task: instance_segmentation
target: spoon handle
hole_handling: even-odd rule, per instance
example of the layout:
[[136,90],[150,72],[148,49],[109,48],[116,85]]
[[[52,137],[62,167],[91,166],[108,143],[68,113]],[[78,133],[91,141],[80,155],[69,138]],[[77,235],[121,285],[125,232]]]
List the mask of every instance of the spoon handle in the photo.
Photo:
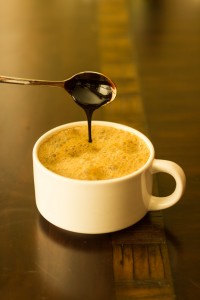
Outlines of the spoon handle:
[[42,80],[30,79],[18,78],[14,77],[0,76],[0,83],[16,84],[25,85],[47,85],[59,87],[64,87],[64,81],[48,81]]

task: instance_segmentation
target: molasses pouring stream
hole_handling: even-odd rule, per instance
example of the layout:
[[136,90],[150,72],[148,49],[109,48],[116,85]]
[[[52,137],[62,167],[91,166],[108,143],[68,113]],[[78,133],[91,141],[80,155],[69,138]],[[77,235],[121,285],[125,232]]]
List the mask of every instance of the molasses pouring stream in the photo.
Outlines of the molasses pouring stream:
[[83,108],[87,116],[88,122],[88,138],[89,142],[92,142],[91,125],[91,121],[93,112],[100,107],[110,102],[115,99],[117,91],[115,84],[111,80],[101,73],[89,71],[85,71],[76,74],[68,79],[61,81],[51,81],[31,79],[16,78],[14,77],[0,76],[0,83],[4,83],[26,85],[46,85],[63,88],[69,93],[77,104]]

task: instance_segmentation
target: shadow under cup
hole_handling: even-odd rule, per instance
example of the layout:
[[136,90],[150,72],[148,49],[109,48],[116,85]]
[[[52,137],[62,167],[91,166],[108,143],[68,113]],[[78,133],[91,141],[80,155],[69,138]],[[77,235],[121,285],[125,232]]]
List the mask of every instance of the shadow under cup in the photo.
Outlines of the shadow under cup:
[[[87,125],[87,121],[66,124],[55,128],[42,135],[35,144],[33,150],[33,164],[36,204],[39,211],[43,217],[51,223],[63,229],[79,233],[94,234],[104,233],[116,231],[130,226],[139,221],[148,211],[164,209],[173,205],[180,199],[184,191],[185,185],[185,176],[183,171],[180,166],[173,162],[165,160],[159,160],[154,158],[154,149],[152,144],[147,137],[138,131],[130,127],[120,124],[110,122],[98,121],[92,121],[94,125],[108,126],[131,132],[136,135],[145,142],[150,151],[150,156],[146,163],[138,170],[128,175],[119,178],[104,180],[80,180],[67,178],[52,172],[42,165],[38,157],[38,150],[41,144],[50,136],[61,130],[71,127]],[[169,174],[175,179],[176,185],[174,192],[170,195],[165,197],[156,197],[152,195],[153,173],[164,172]]]

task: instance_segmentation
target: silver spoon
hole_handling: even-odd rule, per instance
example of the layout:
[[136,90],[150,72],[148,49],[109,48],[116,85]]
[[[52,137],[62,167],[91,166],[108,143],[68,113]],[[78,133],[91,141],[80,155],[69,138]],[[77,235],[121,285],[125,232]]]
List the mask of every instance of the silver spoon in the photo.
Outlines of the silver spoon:
[[81,106],[86,105],[93,105],[97,108],[115,99],[117,91],[114,83],[107,77],[103,74],[91,71],[81,72],[76,74],[68,79],[61,81],[51,81],[31,79],[18,78],[14,77],[0,76],[0,83],[4,83],[26,85],[46,85],[63,88],[72,96],[75,102]]

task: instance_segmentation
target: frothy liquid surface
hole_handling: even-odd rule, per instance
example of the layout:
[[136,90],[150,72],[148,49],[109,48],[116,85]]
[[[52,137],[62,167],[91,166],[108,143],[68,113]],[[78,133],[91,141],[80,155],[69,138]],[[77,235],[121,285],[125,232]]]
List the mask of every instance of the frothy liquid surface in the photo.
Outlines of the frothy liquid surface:
[[100,180],[117,178],[131,173],[142,167],[148,160],[150,153],[148,148],[144,141],[135,135],[129,132],[111,127],[96,125],[92,125],[93,138],[93,142],[88,144],[88,127],[85,125],[65,129],[56,133],[43,142],[39,149],[38,155],[41,162],[46,168],[60,175],[70,178],[85,180]]

